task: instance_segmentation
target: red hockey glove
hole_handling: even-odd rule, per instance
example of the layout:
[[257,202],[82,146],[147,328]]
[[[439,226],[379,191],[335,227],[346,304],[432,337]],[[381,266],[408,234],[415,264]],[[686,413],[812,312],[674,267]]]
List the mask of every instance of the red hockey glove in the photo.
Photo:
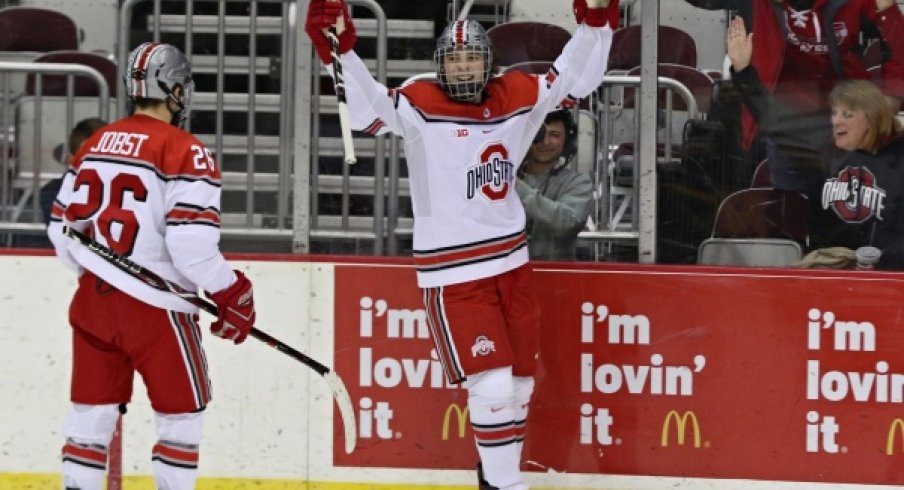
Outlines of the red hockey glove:
[[575,16],[576,23],[579,24],[583,23],[586,16],[587,7],[586,0],[573,0],[573,12]]
[[337,22],[341,19],[345,29],[337,29],[339,42],[339,54],[345,53],[354,47],[356,40],[356,34],[354,25],[349,15],[347,6],[344,1],[324,0],[310,0],[305,27],[305,31],[311,39],[319,58],[325,64],[331,63],[331,45],[329,39],[324,32],[324,29],[328,29],[336,26]]
[[608,6],[601,6],[607,2],[598,0],[573,0],[573,10],[577,24],[585,23],[589,26],[594,27],[602,27],[608,24],[613,30],[619,28],[619,19],[618,0],[609,0]]
[[211,299],[216,303],[219,315],[216,321],[212,323],[210,329],[213,334],[224,339],[231,340],[236,344],[240,344],[246,339],[254,324],[256,317],[254,306],[252,286],[250,281],[241,271],[235,270],[237,280],[229,287],[219,292],[210,294]]

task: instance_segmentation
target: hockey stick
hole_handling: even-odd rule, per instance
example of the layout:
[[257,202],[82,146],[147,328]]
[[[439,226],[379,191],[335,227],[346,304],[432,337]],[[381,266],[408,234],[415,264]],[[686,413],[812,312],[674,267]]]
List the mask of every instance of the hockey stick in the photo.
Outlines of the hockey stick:
[[[214,316],[218,316],[217,307],[197,294],[163,278],[129,259],[116,253],[69,226],[64,226],[63,234],[79,242],[91,251],[124,272],[158,290],[170,292],[191,304]],[[331,369],[279,340],[260,330],[252,328],[250,335],[311,368],[323,377],[329,386],[340,412],[345,432],[345,451],[350,454],[355,449],[357,432],[354,410],[349,394],[342,379]]]
[[345,163],[350,165],[356,163],[356,158],[353,143],[348,110],[342,66],[339,56],[339,43],[337,31],[334,26],[326,30],[327,37],[330,39],[332,60],[333,76],[335,90],[337,101],[341,132],[345,158],[344,159]]
[[475,0],[467,0],[459,13],[457,20],[464,20],[468,15],[472,6],[473,6]]

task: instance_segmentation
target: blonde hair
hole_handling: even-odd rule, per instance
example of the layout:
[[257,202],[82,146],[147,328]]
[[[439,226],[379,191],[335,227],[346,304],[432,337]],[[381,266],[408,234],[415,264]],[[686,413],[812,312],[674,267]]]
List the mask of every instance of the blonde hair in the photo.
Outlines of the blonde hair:
[[862,148],[874,153],[892,136],[902,131],[901,123],[896,119],[897,104],[893,99],[883,94],[877,85],[867,80],[845,80],[836,85],[829,95],[829,105],[834,110],[840,105],[852,110],[859,110],[864,112],[868,128],[862,143]]

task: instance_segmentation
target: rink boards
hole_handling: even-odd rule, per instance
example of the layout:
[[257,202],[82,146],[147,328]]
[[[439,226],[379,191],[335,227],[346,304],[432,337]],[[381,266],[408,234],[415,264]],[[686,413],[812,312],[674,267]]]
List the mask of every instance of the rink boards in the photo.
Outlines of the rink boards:
[[[666,267],[591,264],[578,268],[538,263],[534,280],[543,318],[540,364],[524,452],[529,483],[541,489],[861,489],[904,482],[904,320],[902,314],[904,274]],[[254,280],[259,328],[331,366],[344,378],[358,414],[358,450],[348,455],[341,448],[342,428],[326,384],[304,366],[251,339],[239,347],[212,337],[204,338],[215,397],[206,415],[198,489],[473,489],[476,455],[467,419],[465,390],[446,384],[432,345],[410,262],[361,258],[301,259],[296,257],[242,256],[233,261]],[[5,417],[0,418],[0,488],[58,488],[60,425],[66,408],[70,349],[66,312],[76,279],[49,256],[0,255],[0,329]],[[155,439],[152,414],[138,380],[134,398],[124,422],[122,465],[125,488],[151,489],[149,451]],[[477,348],[459,355],[479,355]]]

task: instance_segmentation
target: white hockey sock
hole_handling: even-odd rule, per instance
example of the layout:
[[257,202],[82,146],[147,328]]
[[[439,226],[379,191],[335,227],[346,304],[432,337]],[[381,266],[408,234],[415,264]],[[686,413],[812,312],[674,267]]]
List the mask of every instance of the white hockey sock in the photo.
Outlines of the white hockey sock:
[[182,414],[156,414],[157,431],[159,438],[152,451],[152,465],[158,490],[193,490],[195,486],[199,456],[199,444],[201,439],[203,412]]
[[153,450],[152,463],[156,483],[158,490],[187,490],[194,489],[197,476],[198,452],[198,445],[178,445],[172,442],[164,441],[158,441]]
[[68,489],[89,490],[101,490],[105,479],[107,458],[107,447],[99,445],[78,443],[69,438],[63,449],[63,456],[62,471],[64,487]]
[[66,416],[63,431],[66,441],[62,451],[62,477],[64,487],[82,490],[101,490],[106,475],[108,448],[119,416],[118,405],[99,405],[72,404]]
[[514,402],[513,407],[514,413],[515,425],[517,432],[517,440],[516,444],[518,449],[519,462],[520,462],[523,446],[530,399],[534,388],[534,381],[533,377],[513,376],[514,390]]
[[521,490],[528,488],[522,479],[520,473],[520,453],[519,434],[523,434],[523,425],[520,430],[516,425],[514,404],[515,390],[510,367],[489,370],[469,377],[467,383],[469,394],[468,404],[471,423],[475,433],[475,438],[485,478],[488,483],[501,489]]

